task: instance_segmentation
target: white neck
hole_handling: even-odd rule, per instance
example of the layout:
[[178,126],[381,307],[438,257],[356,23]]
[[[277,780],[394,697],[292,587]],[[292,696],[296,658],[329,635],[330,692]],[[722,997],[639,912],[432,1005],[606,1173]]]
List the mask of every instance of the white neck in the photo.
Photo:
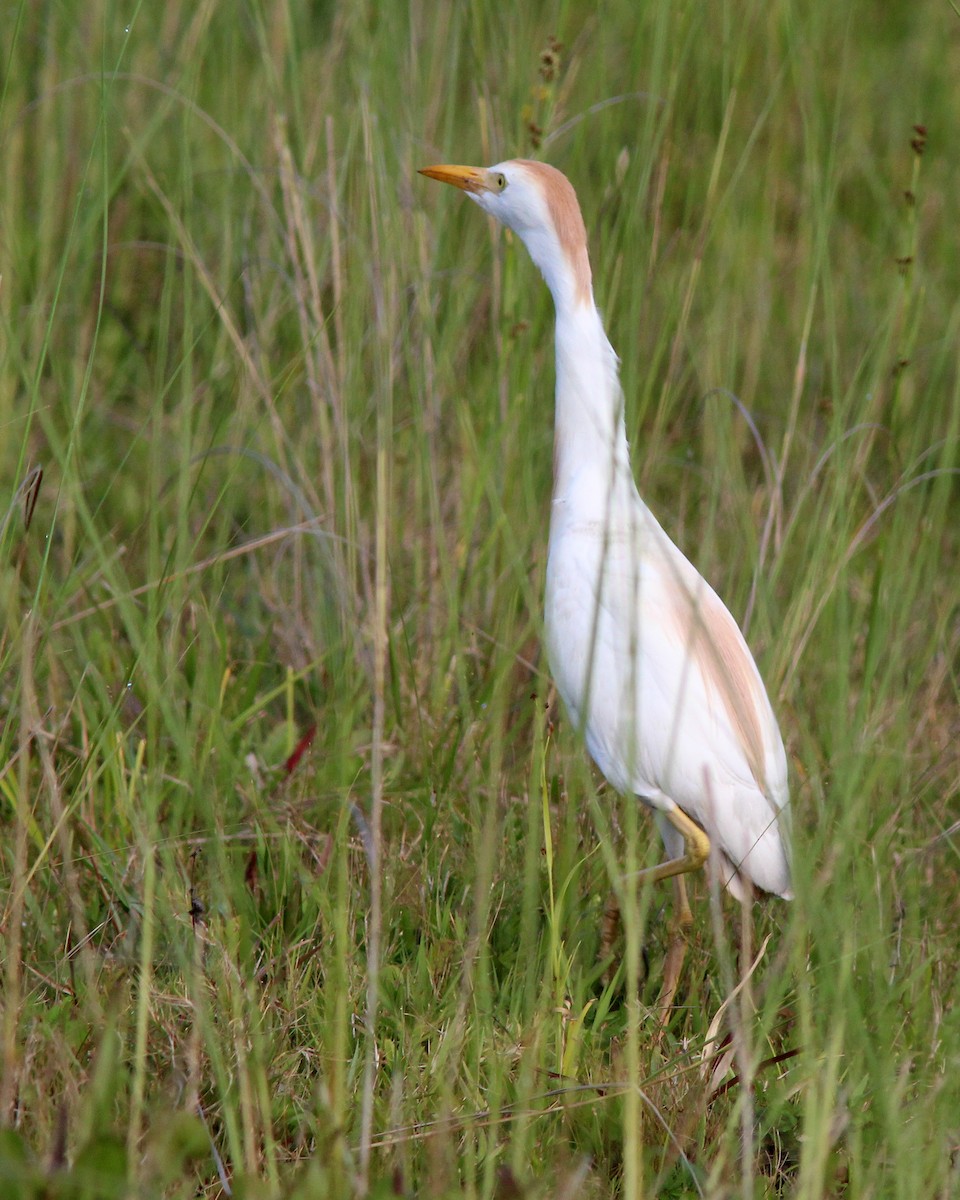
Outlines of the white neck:
[[595,477],[597,514],[606,510],[615,494],[624,487],[633,492],[617,358],[606,336],[600,316],[592,299],[587,303],[557,305],[556,348],[556,396],[554,464],[554,498],[561,501],[566,497],[576,476],[585,471]]
[[[588,519],[610,513],[610,504],[630,503],[636,492],[630,468],[617,357],[609,342],[593,298],[591,274],[585,232],[572,190],[565,210],[558,205],[553,217],[521,221],[524,210],[503,217],[520,235],[552,294],[556,312],[556,387],[554,465],[554,502],[563,502],[571,497],[571,490],[577,481],[575,505],[579,515]],[[558,235],[558,220],[565,236]]]

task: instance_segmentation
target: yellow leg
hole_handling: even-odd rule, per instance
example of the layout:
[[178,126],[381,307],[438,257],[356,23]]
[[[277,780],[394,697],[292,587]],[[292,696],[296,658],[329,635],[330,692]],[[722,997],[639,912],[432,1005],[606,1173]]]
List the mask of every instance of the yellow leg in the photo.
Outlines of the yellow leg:
[[[675,996],[685,958],[688,932],[693,922],[685,884],[684,875],[700,868],[708,858],[710,847],[709,839],[702,829],[678,807],[665,812],[664,817],[680,833],[684,843],[684,855],[638,873],[639,879],[656,882],[669,878],[674,878],[676,910],[673,932],[664,962],[663,980],[658,1003],[661,1025],[665,1024]],[[619,906],[615,896],[611,895],[605,908],[601,930],[601,958],[612,956],[613,944],[619,932],[621,923]]]
[[665,818],[683,836],[685,855],[664,863],[642,874],[656,881],[672,877],[675,882],[676,910],[672,937],[664,960],[663,979],[658,1004],[661,1026],[665,1026],[672,1008],[686,954],[688,932],[693,922],[684,879],[684,875],[702,867],[708,857],[710,849],[709,839],[702,829],[678,807],[664,813]]
[[678,875],[674,877],[677,907],[677,919],[680,926],[685,930],[689,930],[693,923],[693,917],[688,900],[684,876]]
[[[650,880],[657,882],[664,879],[682,875],[698,869],[705,863],[709,855],[710,843],[706,833],[689,817],[680,808],[675,808],[663,812],[663,816],[680,834],[683,839],[685,853],[681,856],[640,872],[637,878]],[[690,915],[684,891],[684,902],[686,914]]]

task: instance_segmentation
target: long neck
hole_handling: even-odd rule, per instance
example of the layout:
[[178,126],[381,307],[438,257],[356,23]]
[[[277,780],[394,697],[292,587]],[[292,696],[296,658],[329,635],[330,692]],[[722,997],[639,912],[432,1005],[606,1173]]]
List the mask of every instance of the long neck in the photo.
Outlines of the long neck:
[[566,500],[576,476],[587,470],[593,478],[597,510],[601,512],[624,487],[632,492],[633,485],[625,427],[617,358],[606,336],[601,319],[593,300],[565,303],[555,294],[557,304],[556,345],[556,396],[554,462],[554,500]]
[[556,388],[554,466],[554,502],[566,502],[577,479],[582,482],[573,498],[578,514],[586,518],[610,513],[610,505],[636,495],[630,468],[617,357],[608,340],[594,300],[586,236],[576,199],[571,188],[566,205],[554,205],[554,220],[536,223],[521,234],[552,295],[556,311]]

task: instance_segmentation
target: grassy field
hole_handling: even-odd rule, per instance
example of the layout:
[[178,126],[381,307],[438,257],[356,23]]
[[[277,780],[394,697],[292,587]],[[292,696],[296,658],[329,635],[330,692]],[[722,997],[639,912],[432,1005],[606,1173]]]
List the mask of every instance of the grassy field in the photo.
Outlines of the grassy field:
[[[798,1197],[946,1197],[960,1194],[960,477],[959,16],[948,2],[752,0],[707,5],[553,2],[513,15],[498,5],[110,2],[8,5],[0,80],[0,1072],[0,1190],[4,1197]],[[670,888],[647,889],[626,908],[622,969],[609,985],[598,955],[603,904],[628,865],[655,860],[659,842],[644,809],[604,788],[553,695],[538,641],[550,487],[553,368],[551,299],[521,245],[415,169],[437,161],[487,163],[516,154],[546,158],[575,181],[590,233],[597,295],[621,362],[636,475],[645,497],[747,629],[789,746],[794,803],[796,900],[741,907],[695,885],[696,925],[675,1009],[661,1031],[655,1007],[671,913]]]

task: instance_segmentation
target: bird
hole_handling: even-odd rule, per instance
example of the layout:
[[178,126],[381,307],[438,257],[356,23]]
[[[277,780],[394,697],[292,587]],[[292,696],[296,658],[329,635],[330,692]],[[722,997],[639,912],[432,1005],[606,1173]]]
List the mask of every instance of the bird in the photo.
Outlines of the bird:
[[[654,814],[664,845],[666,860],[640,874],[653,882],[673,878],[677,896],[676,937],[667,957],[660,1002],[666,1012],[675,994],[692,917],[683,879],[706,865],[738,900],[751,898],[756,889],[792,900],[788,767],[783,741],[763,680],[741,630],[720,597],[668,535],[638,492],[631,466],[617,356],[608,339],[595,299],[586,228],[575,190],[563,172],[543,162],[515,158],[487,168],[444,164],[422,168],[420,174],[458,189],[522,240],[552,295],[556,314],[553,484],[544,601],[544,641],[553,681],[594,762],[618,793],[639,798]],[[615,901],[604,926],[620,917]]]

